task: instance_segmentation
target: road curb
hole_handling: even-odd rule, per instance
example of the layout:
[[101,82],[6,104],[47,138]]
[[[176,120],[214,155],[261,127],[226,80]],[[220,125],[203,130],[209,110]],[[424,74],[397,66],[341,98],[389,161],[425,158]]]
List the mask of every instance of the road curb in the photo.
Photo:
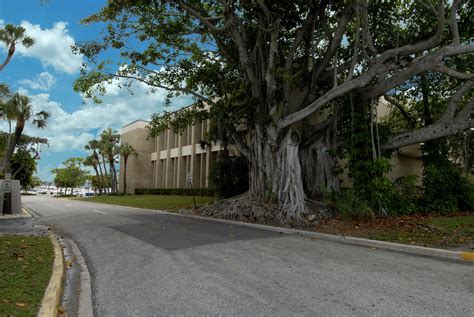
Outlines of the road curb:
[[83,317],[92,317],[93,315],[92,293],[91,278],[90,273],[87,266],[84,258],[80,250],[76,244],[72,239],[68,238],[63,238],[63,244],[66,245],[66,250],[70,250],[71,254],[70,257],[72,261],[76,263],[80,270],[79,277],[79,289],[80,289],[78,301],[78,308],[77,312],[78,316]]
[[[179,214],[182,216],[196,217],[201,219],[214,220],[228,224],[238,224],[256,228],[292,234],[297,234],[301,236],[340,243],[379,249],[401,252],[414,255],[445,259],[464,262],[474,262],[474,252],[462,251],[455,251],[432,248],[420,246],[395,243],[347,236],[328,234],[303,230],[257,224],[243,222],[224,219],[219,219],[193,215]],[[173,214],[169,212],[164,213]]]
[[22,204],[21,208],[22,210],[22,214],[8,215],[4,215],[0,214],[0,220],[12,220],[29,218],[36,217],[34,216],[33,216],[31,212],[29,212]]
[[347,236],[328,234],[304,230],[295,229],[259,224],[238,221],[219,218],[208,217],[190,214],[185,214],[170,212],[162,210],[146,209],[141,208],[84,201],[80,200],[82,202],[86,202],[92,204],[114,206],[144,211],[161,213],[185,217],[188,217],[214,221],[229,224],[236,224],[256,228],[290,234],[297,234],[301,236],[340,243],[360,246],[385,250],[400,252],[420,256],[424,256],[441,259],[467,263],[474,262],[474,252],[464,251],[455,251],[432,248],[420,246],[402,244]]
[[61,300],[62,289],[64,274],[64,265],[62,249],[60,245],[58,240],[59,238],[55,234],[50,234],[49,237],[53,243],[54,249],[54,256],[53,271],[47,288],[44,296],[37,316],[40,317],[54,317],[58,315],[58,306],[60,306]]
[[22,204],[22,210],[30,216],[28,217],[37,218],[41,217],[41,215],[37,213],[37,212],[30,208]]

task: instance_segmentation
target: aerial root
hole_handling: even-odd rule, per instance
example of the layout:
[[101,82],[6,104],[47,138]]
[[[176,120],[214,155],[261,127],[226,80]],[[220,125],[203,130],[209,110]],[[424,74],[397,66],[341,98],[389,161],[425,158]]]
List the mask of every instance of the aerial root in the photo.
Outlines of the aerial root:
[[[311,212],[303,218],[295,219],[288,214],[283,208],[272,202],[255,200],[251,198],[247,193],[239,196],[231,198],[219,200],[214,203],[200,207],[192,212],[194,214],[211,217],[246,222],[289,227],[303,228],[313,225],[323,218],[326,218],[327,213],[321,208],[322,204],[317,204],[313,201],[308,201],[308,208]],[[190,210],[182,210],[181,212],[191,214]]]

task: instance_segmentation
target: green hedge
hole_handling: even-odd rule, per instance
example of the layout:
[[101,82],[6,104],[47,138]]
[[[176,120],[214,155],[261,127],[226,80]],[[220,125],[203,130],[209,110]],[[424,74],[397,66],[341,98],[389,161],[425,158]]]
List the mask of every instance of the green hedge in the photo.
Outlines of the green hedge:
[[[192,194],[191,188],[138,188],[134,190],[136,195],[170,195],[191,196]],[[193,191],[195,196],[211,197],[215,196],[215,190],[212,188],[194,188]]]

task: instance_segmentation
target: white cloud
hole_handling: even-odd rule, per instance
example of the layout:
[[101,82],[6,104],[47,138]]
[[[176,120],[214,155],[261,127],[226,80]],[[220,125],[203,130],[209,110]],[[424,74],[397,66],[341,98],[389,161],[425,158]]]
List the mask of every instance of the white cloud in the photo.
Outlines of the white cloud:
[[51,172],[52,169],[57,167],[56,165],[49,163],[48,163],[44,165],[39,165],[37,166],[36,175],[37,176],[42,180],[45,181],[51,181],[53,180],[53,176]]
[[35,40],[35,44],[28,48],[26,48],[20,44],[17,48],[17,52],[21,55],[28,57],[38,58],[44,67],[51,67],[57,71],[72,74],[77,72],[82,63],[83,59],[81,55],[77,55],[72,52],[71,47],[75,42],[73,38],[69,33],[66,22],[56,22],[51,29],[42,29],[40,25],[31,23],[27,21],[22,21],[20,25],[25,28],[26,34]]
[[[71,113],[64,110],[59,102],[52,100],[47,92],[34,95],[30,94],[23,88],[19,92],[29,96],[35,111],[45,110],[52,115],[48,120],[48,125],[43,131],[30,126],[25,129],[25,133],[32,135],[48,138],[50,146],[42,149],[48,152],[59,152],[69,150],[83,150],[86,143],[90,140],[97,137],[96,132],[110,127],[118,130],[126,124],[138,119],[148,120],[152,114],[163,109],[166,92],[162,90],[148,94],[146,85],[142,83],[134,83],[132,87],[135,94],[130,95],[127,89],[117,89],[117,81],[105,87],[111,92],[104,95],[102,104],[96,104],[88,101],[77,110]],[[167,110],[177,109],[187,105],[192,102],[191,97],[181,97],[174,100],[172,109]]]
[[48,72],[43,72],[39,74],[38,74],[34,80],[28,79],[24,79],[17,82],[24,85],[25,85],[33,89],[48,91],[49,90],[53,87],[56,82],[56,79],[53,75]]

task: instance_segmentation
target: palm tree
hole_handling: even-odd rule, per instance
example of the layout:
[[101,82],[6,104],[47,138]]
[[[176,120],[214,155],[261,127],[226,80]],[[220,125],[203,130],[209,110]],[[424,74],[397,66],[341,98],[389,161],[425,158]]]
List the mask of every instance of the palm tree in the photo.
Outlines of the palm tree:
[[124,161],[124,166],[123,185],[124,183],[123,193],[126,193],[127,187],[127,164],[129,156],[133,154],[137,155],[137,154],[134,148],[130,145],[126,143],[121,145],[119,150],[122,157]]
[[0,66],[0,70],[1,72],[10,61],[15,52],[15,46],[19,43],[26,47],[31,47],[34,43],[34,39],[26,35],[25,32],[26,30],[20,26],[16,26],[12,24],[7,24],[2,28],[0,28],[0,42],[3,42],[8,48],[8,54],[4,62]]
[[109,128],[101,133],[101,139],[100,141],[102,153],[105,155],[109,163],[110,176],[111,180],[111,186],[112,192],[117,192],[117,176],[115,164],[115,158],[119,151],[117,145],[120,139],[120,135],[118,134],[110,128]]
[[37,128],[43,128],[46,126],[47,120],[50,115],[48,112],[42,111],[33,114],[32,106],[28,97],[17,93],[5,104],[4,112],[2,114],[3,118],[9,121],[16,121],[15,131],[14,132],[9,139],[3,161],[4,173],[11,173],[11,158],[24,130],[25,124],[28,120],[33,119],[32,122]]
[[[85,166],[93,167],[94,170],[96,175],[96,179],[100,182],[98,167],[98,165],[95,157],[93,154],[88,156],[83,160],[82,164]],[[99,184],[98,188],[99,190],[99,194],[103,193],[102,192],[102,187],[100,183]]]
[[[86,146],[85,147],[86,150],[88,150],[92,151],[92,155],[94,158],[96,162],[96,166],[97,166],[99,172],[100,178],[98,177],[97,179],[100,184],[100,185],[105,187],[106,182],[102,170],[102,166],[98,152],[100,148],[100,142],[97,140],[90,140]],[[100,194],[102,191],[102,187],[99,192]]]
[[107,166],[106,163],[106,157],[105,153],[101,150],[99,150],[99,154],[101,155],[104,172],[104,177],[105,179],[104,184],[106,192],[110,192],[111,190],[111,177],[108,175],[110,174],[111,176],[111,172],[108,172]]
[[1,101],[6,97],[10,95],[10,91],[8,85],[1,83],[0,86],[0,101]]
[[7,138],[7,143],[6,141],[7,147],[9,143],[10,144],[12,136],[12,122],[16,120],[18,110],[18,106],[16,102],[9,102],[13,99],[12,98],[8,100],[8,101],[1,104],[0,112],[0,116],[5,120],[8,122],[8,133],[6,134]]
[[[8,85],[2,83],[1,85],[0,83],[0,118],[9,120],[5,117],[7,117],[8,107],[7,102],[11,96],[11,93],[9,89]],[[9,139],[11,131],[11,121],[9,121],[10,131],[7,135],[7,133],[2,133],[2,137],[4,137],[5,141],[2,140],[0,148],[0,156],[3,156],[4,151]]]

